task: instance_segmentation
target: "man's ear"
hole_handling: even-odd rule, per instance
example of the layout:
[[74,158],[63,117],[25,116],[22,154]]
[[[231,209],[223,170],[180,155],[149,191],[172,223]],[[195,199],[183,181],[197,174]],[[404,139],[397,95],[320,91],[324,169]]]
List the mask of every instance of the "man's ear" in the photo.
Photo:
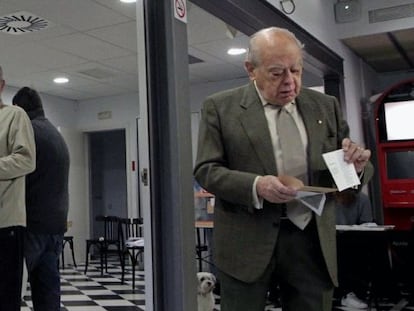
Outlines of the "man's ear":
[[247,61],[245,61],[244,65],[245,69],[247,72],[250,79],[251,80],[255,80],[255,71],[254,73],[255,68],[251,62]]

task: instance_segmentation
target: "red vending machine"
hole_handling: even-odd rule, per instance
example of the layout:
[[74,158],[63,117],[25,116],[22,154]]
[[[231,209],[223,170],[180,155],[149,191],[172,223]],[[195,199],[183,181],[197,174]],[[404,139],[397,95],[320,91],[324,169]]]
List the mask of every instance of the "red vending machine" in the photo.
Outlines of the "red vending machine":
[[376,140],[380,179],[382,201],[383,205],[384,223],[396,225],[396,229],[401,230],[409,230],[413,227],[414,221],[414,79],[410,79],[401,82],[391,87],[379,97],[375,103]]

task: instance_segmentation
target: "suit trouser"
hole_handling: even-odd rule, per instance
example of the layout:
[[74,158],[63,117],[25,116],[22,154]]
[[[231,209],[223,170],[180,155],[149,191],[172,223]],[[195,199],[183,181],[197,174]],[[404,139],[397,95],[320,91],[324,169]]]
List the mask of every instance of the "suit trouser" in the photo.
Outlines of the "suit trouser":
[[[263,311],[266,303],[266,295],[271,282],[280,282],[281,298],[283,311],[332,311],[333,287],[321,251],[314,218],[303,231],[298,228],[286,219],[281,220],[278,241],[269,265],[262,276],[255,283],[246,283],[236,279],[222,272],[218,275],[220,279],[221,301],[221,311]],[[277,280],[271,278],[272,274],[276,276]]]
[[0,305],[0,311],[16,311],[20,310],[21,300],[21,293],[23,270],[23,265],[24,227],[18,226],[12,226],[14,227],[1,228],[0,231]]

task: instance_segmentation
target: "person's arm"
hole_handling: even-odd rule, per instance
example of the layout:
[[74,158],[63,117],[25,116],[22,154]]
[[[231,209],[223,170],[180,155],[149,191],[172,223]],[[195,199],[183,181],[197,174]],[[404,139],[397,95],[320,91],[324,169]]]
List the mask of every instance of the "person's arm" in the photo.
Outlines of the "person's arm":
[[362,186],[368,183],[373,176],[374,170],[372,163],[369,161],[371,156],[371,152],[369,149],[365,149],[363,146],[358,143],[353,141],[349,138],[350,134],[349,127],[346,121],[343,119],[341,111],[338,100],[333,96],[334,101],[335,113],[337,121],[339,137],[342,138],[340,142],[340,146],[344,151],[344,160],[349,163],[353,163],[360,179],[361,183],[357,190],[361,190]]
[[35,144],[33,130],[30,120],[23,110],[18,110],[15,114],[13,119],[9,127],[8,140],[8,144],[10,147],[10,154],[0,158],[0,180],[8,180],[25,175],[35,170]]
[[[203,107],[199,130],[197,159],[194,170],[194,176],[203,188],[214,194],[220,199],[239,206],[243,206],[252,211],[254,210],[254,203],[252,188],[255,180],[258,174],[243,171],[229,168],[228,158],[230,153],[234,156],[235,151],[229,146],[230,141],[225,140],[223,130],[222,117],[217,109],[217,105],[220,105],[210,98],[205,101]],[[228,131],[227,134],[233,138],[235,134]],[[240,129],[234,129],[235,132]]]

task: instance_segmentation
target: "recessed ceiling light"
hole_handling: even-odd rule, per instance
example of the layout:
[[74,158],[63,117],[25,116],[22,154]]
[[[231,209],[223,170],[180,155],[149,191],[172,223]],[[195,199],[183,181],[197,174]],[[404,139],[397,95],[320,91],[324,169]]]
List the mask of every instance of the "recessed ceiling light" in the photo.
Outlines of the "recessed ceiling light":
[[53,81],[58,84],[62,84],[70,82],[69,81],[69,79],[65,77],[56,77]]
[[246,49],[244,48],[231,48],[226,52],[230,55],[240,55],[246,53]]
[[137,1],[135,0],[120,0],[121,2],[126,3],[133,3]]

